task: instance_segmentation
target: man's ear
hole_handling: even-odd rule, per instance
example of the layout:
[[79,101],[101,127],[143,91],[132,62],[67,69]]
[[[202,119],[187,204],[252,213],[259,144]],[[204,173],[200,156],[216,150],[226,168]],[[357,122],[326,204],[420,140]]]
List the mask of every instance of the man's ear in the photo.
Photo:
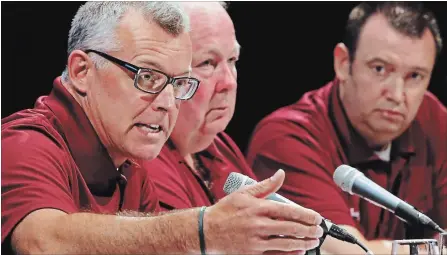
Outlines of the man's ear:
[[334,68],[336,75],[336,76],[341,82],[342,83],[349,77],[350,73],[350,57],[348,48],[342,43],[338,43],[335,48],[334,51]]
[[86,53],[80,50],[74,50],[69,56],[67,65],[68,73],[71,82],[74,88],[77,92],[85,95],[88,89],[87,76],[94,66],[94,64]]

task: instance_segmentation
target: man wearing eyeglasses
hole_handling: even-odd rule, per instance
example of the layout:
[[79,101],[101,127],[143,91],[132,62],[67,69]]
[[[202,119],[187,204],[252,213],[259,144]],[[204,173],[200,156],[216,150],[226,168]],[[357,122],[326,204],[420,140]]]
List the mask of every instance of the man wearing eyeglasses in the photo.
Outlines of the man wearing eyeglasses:
[[[191,99],[198,87],[199,81],[191,76],[191,43],[188,33],[188,18],[177,4],[168,2],[88,2],[79,9],[73,21],[69,36],[67,67],[62,76],[55,79],[51,94],[38,99],[33,109],[24,110],[2,119],[2,253],[85,254],[124,254],[132,253],[159,254],[212,252],[227,253],[262,253],[267,250],[284,251],[310,249],[318,245],[318,238],[322,235],[320,215],[309,209],[278,204],[263,199],[267,194],[277,191],[284,180],[284,173],[280,172],[259,184],[231,195],[209,208],[192,209],[156,216],[149,215],[158,210],[158,199],[146,170],[138,169],[138,162],[156,157],[174,127],[181,100]],[[309,239],[268,238],[273,235],[303,236],[302,231]],[[283,219],[284,222],[277,223],[266,214]]]

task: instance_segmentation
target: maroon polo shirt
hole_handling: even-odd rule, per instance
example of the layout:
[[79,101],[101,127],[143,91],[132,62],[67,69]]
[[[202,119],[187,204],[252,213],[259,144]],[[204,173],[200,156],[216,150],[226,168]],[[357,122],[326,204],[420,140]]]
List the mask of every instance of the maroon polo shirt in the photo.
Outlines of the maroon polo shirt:
[[128,161],[117,170],[81,107],[61,83],[58,77],[54,82],[54,86],[50,95],[41,97],[37,100],[34,108],[21,111],[2,119],[1,131],[2,151],[1,185],[2,227],[2,250],[10,248],[10,235],[15,226],[27,215],[33,211],[44,208],[53,208],[69,213],[85,211],[96,213],[113,214],[121,210],[128,210],[146,212],[152,212],[158,208],[158,200],[152,184],[149,180],[145,170],[139,169],[130,170],[130,165],[136,165]]
[[216,137],[213,142],[207,149],[196,154],[203,165],[210,173],[210,189],[207,188],[202,177],[190,168],[180,154],[171,140],[167,142],[156,159],[142,163],[142,167],[146,169],[151,179],[154,184],[158,194],[161,208],[165,210],[178,209],[212,205],[218,200],[225,196],[223,189],[224,184],[228,176],[232,172],[239,172],[252,178],[256,179],[252,171],[247,164],[243,155],[237,146],[229,136],[222,131]]
[[[383,238],[390,239],[400,239],[405,237],[405,229],[403,223],[390,212],[382,209],[354,195],[350,195],[337,187],[333,180],[333,172],[340,164],[348,164],[360,170],[370,179],[425,213],[443,227],[447,229],[447,110],[430,92],[426,93],[417,115],[409,129],[392,142],[390,162],[381,161],[372,150],[368,148],[365,141],[352,127],[345,113],[338,95],[339,81],[335,80],[320,89],[306,93],[297,103],[279,109],[268,116],[257,125],[250,142],[247,158],[253,170],[259,179],[266,178],[279,168],[285,169],[286,179],[280,193],[303,206],[316,210],[324,216],[338,224],[344,224],[356,227],[369,239]],[[433,233],[421,233],[419,229],[415,235],[428,236]]]

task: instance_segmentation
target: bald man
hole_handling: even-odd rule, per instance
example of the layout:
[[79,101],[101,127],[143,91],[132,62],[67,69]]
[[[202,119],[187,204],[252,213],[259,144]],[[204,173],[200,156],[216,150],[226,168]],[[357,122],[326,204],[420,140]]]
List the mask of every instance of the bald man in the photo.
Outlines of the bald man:
[[175,127],[168,141],[157,158],[151,161],[147,161],[144,166],[148,171],[160,197],[160,205],[162,209],[168,210],[212,205],[225,195],[222,189],[224,183],[230,172],[239,172],[256,179],[236,144],[224,131],[233,115],[236,101],[237,77],[236,63],[239,58],[240,47],[236,39],[234,25],[226,10],[226,4],[215,2],[186,2],[182,4],[191,18],[191,30],[190,34],[193,45],[192,76],[200,80],[201,84],[194,97],[190,100],[183,102]]

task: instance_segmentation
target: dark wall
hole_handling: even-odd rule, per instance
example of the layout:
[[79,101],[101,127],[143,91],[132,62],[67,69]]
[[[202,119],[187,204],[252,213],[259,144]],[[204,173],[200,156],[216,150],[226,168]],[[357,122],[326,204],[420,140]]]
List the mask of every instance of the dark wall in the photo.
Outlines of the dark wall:
[[[304,92],[320,87],[333,78],[332,52],[334,47],[342,38],[344,25],[350,11],[358,2],[231,2],[228,10],[234,22],[238,39],[242,47],[241,56],[238,66],[238,95],[235,115],[227,130],[244,152],[253,128],[260,119],[277,108],[294,102],[300,98]],[[66,45],[71,19],[82,2],[2,2],[1,52],[2,76],[2,118],[20,109],[32,107],[37,97],[50,92],[53,79],[61,73],[66,63]],[[447,106],[447,55],[445,49],[433,75],[429,89]],[[425,5],[433,11],[438,19],[445,41],[447,36],[447,3],[429,2]]]

